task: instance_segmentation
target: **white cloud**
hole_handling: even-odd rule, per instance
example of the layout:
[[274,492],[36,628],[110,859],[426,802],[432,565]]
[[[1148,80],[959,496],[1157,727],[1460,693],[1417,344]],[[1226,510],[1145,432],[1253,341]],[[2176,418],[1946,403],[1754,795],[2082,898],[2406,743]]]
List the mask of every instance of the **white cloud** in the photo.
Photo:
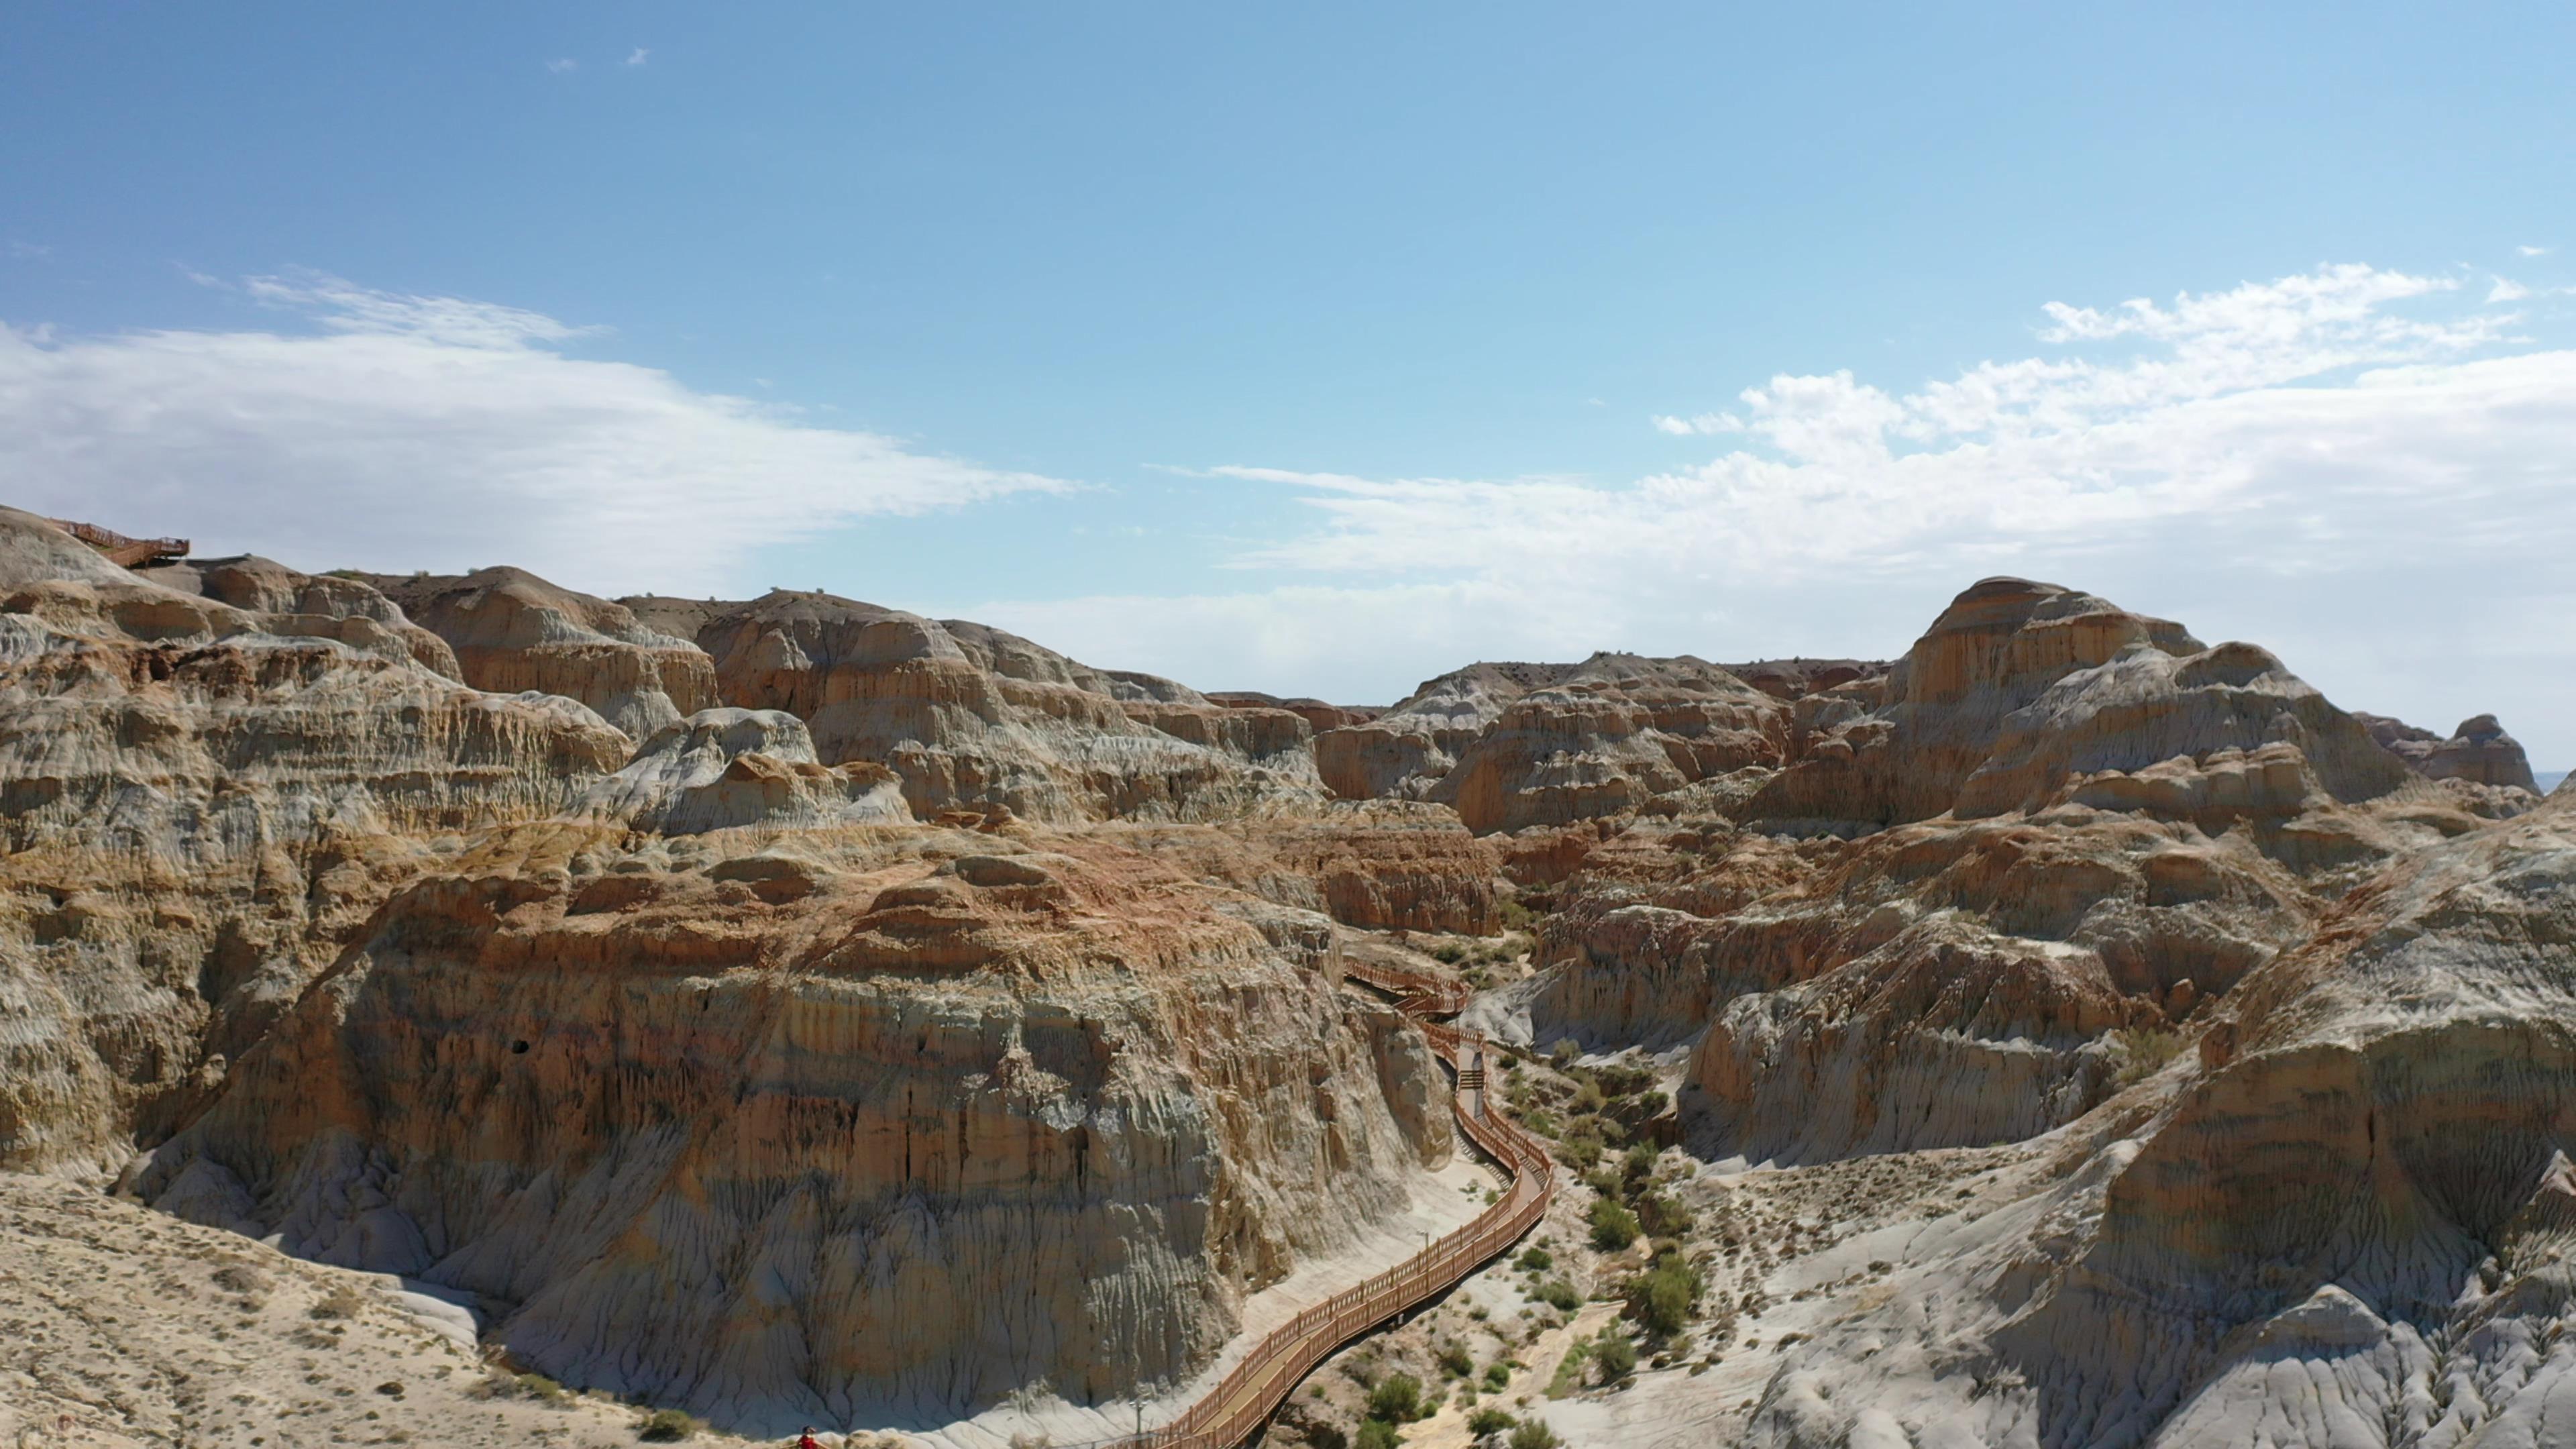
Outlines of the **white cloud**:
[[649,49],[639,46],[632,50],[623,63],[628,66],[642,66],[646,64],[649,53]]
[[579,62],[571,57],[546,60],[545,67],[550,73],[565,74],[577,69]]
[[1723,658],[1766,653],[1899,653],[1951,593],[1989,572],[2049,576],[2191,624],[2208,636],[2258,639],[2351,706],[2404,712],[2440,728],[2481,709],[2497,709],[2546,762],[2576,763],[2576,638],[2511,622],[2564,615],[2561,578],[2576,543],[2576,354],[2515,340],[2452,281],[2339,265],[2227,291],[2100,309],[2051,304],[2041,357],[1986,363],[1900,394],[1841,373],[1777,378],[1741,394],[1746,445],[1695,466],[1612,486],[1576,479],[1369,478],[1230,465],[1213,473],[1295,489],[1319,522],[1245,552],[1240,564],[1333,576],[1342,586],[1320,594],[1305,585],[1215,602],[1091,600],[1012,614],[1028,631],[1137,669],[1225,663],[1231,637],[1259,638],[1275,691],[1385,691],[1344,656],[1408,649],[1396,671],[1420,677],[1476,656],[1633,645]]
[[567,356],[560,346],[585,332],[536,312],[459,299],[385,294],[330,277],[260,277],[242,284],[250,298],[292,314],[296,330],[140,333],[64,338],[45,328],[0,325],[0,470],[14,504],[140,533],[191,536],[201,552],[259,551],[307,568],[460,569],[507,561],[588,590],[704,592],[736,586],[752,550],[874,515],[917,513],[1064,483],[943,458],[876,433],[805,426],[786,410],[688,388],[656,368]]
[[1744,431],[1745,425],[1735,414],[1726,412],[1708,412],[1687,418],[1665,415],[1654,416],[1652,423],[1658,431],[1674,436],[1719,435]]
[[2492,279],[2492,285],[2486,297],[2488,303],[2503,303],[2523,300],[2532,295],[2531,290],[2523,284],[2498,276]]
[[2518,254],[2526,258],[2534,258],[2550,254],[2552,247],[2525,244],[2517,247]]

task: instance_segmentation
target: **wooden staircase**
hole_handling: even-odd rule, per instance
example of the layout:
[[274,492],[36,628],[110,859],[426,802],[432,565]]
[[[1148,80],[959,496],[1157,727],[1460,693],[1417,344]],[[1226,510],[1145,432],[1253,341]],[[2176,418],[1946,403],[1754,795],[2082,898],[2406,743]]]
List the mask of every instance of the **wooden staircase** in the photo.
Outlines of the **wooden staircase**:
[[111,562],[130,569],[148,567],[184,559],[190,551],[190,540],[177,538],[138,539],[91,524],[72,520],[48,519],[53,524],[102,554]]

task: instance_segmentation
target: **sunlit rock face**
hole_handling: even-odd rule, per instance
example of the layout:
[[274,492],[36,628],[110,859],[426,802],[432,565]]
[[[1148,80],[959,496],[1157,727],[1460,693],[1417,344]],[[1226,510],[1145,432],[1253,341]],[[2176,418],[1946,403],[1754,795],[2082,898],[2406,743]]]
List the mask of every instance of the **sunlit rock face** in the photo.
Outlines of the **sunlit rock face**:
[[147,579],[115,567],[41,519],[0,508],[0,951],[0,988],[12,1023],[0,1037],[0,1164],[65,1171],[113,1166],[132,1133],[157,1134],[220,1088],[227,1063],[258,1038],[441,834],[558,813],[626,759],[625,738],[578,702],[547,696],[490,696],[459,684],[441,647],[366,586],[241,559]]
[[580,700],[637,741],[718,702],[712,665],[692,641],[663,634],[641,623],[625,606],[562,588],[517,568],[495,567],[459,577],[378,575],[369,577],[412,618],[451,645],[467,683],[495,692],[537,691]]
[[936,832],[803,832],[759,849],[556,826],[501,835],[391,901],[370,933],[238,1071],[221,1100],[131,1179],[137,1192],[180,1214],[284,1241],[309,1257],[429,1278],[494,1304],[497,1340],[546,1373],[747,1422],[859,1408],[967,1412],[1040,1379],[1092,1401],[1193,1369],[1229,1334],[1239,1297],[1405,1203],[1412,1173],[1450,1151],[1441,1078],[1417,1032],[1223,910],[1176,877],[1119,852],[1033,850]]
[[1793,701],[1787,765],[1730,799],[1667,806],[1608,837],[1570,841],[1579,864],[1551,863],[1562,908],[1546,925],[1541,954],[1554,968],[1530,1006],[1534,1033],[1598,1044],[1691,1045],[1684,1118],[1711,1154],[1800,1161],[2027,1138],[2074,1119],[2103,1099],[2145,1035],[2173,1030],[2308,933],[2343,893],[2394,858],[2530,807],[2520,788],[2424,778],[2266,651],[2247,644],[2202,645],[2180,628],[2056,586],[1990,579],[1965,592],[1883,679],[1857,674]]
[[783,711],[806,721],[821,762],[867,761],[895,770],[912,811],[927,820],[948,812],[993,811],[1060,824],[1102,819],[1201,820],[1310,809],[1323,801],[1305,720],[1286,710],[1228,708],[1166,679],[1093,669],[1016,636],[965,621],[938,621],[824,594],[779,591],[743,604],[644,598],[629,601],[646,617],[688,628],[714,662],[723,701],[738,708]]
[[2449,738],[2386,716],[2356,713],[2375,741],[2427,778],[2464,780],[2479,785],[2515,788],[2540,793],[2522,746],[2504,730],[2494,715],[2480,715],[2461,722]]
[[1790,713],[1778,699],[1703,661],[1602,654],[1576,665],[1482,664],[1427,682],[1415,695],[1373,720],[1324,733],[1315,741],[1319,768],[1337,797],[1426,799],[1452,805],[1472,831],[1512,831],[1632,812],[1687,787],[1781,762]]
[[2399,857],[2337,905],[2306,940],[2249,973],[2170,1065],[2076,1121],[1921,1230],[1936,1246],[1876,1289],[1885,1310],[1831,1327],[1786,1355],[1752,1419],[1749,1443],[1803,1448],[1847,1443],[1870,1412],[1916,1443],[2553,1446],[2576,1369],[2567,1247],[2576,1227],[2576,1175],[2567,1157],[2576,1007],[2563,961],[2576,945],[2576,819],[2556,800],[2538,810]]
[[[751,1424],[865,1404],[890,1415],[963,1413],[1038,1387],[1096,1400],[1194,1373],[1232,1335],[1242,1298],[1402,1209],[1451,1150],[1445,1084],[1416,1028],[1338,985],[1338,929],[1327,914],[1482,926],[1496,910],[1491,862],[1452,817],[1331,828],[1277,855],[1200,833],[1251,889],[1174,868],[1110,833],[1049,836],[991,797],[953,829],[918,821],[894,766],[856,753],[826,761],[798,713],[714,705],[644,728],[718,678],[698,646],[509,570],[419,585],[439,634],[367,582],[240,558],[127,573],[38,519],[0,514],[0,999],[0,1156],[13,1168],[108,1176],[172,1211],[283,1241],[302,1254],[445,1282],[481,1304],[494,1342],[545,1373]],[[960,624],[890,651],[901,664],[942,637],[1006,724],[1061,716],[1096,777],[1034,755],[1020,763],[1081,822],[1126,797],[1233,819],[1321,798],[1294,712],[1217,707],[1168,682],[1085,671],[1023,641]]]

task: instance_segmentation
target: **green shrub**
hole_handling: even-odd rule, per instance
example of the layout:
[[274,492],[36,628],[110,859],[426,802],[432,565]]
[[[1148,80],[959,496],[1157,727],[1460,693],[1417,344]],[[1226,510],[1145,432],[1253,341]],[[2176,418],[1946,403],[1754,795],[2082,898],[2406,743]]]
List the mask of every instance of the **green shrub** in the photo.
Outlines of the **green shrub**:
[[1546,1283],[1537,1290],[1535,1296],[1541,1301],[1563,1313],[1572,1313],[1578,1309],[1582,1300],[1569,1283],[1561,1278]]
[[1695,1214],[1677,1200],[1664,1194],[1648,1191],[1635,1198],[1635,1212],[1644,1231],[1654,1237],[1685,1237],[1692,1228]]
[[1664,1338],[1685,1328],[1705,1287],[1705,1277],[1674,1250],[1660,1253],[1652,1267],[1628,1281],[1623,1295],[1629,1311],[1650,1334]]
[[1544,1422],[1534,1419],[1521,1422],[1514,1430],[1509,1441],[1510,1449],[1557,1449],[1561,1441]]
[[1474,1371],[1473,1359],[1468,1350],[1461,1344],[1453,1340],[1441,1345],[1434,1356],[1447,1377],[1465,1377]]
[[1362,1421],[1352,1449],[1398,1449],[1403,1441],[1393,1426],[1384,1421],[1372,1418]]
[[679,1442],[694,1436],[703,1426],[691,1414],[675,1409],[659,1409],[648,1416],[639,1429],[639,1439],[650,1442]]
[[1513,1427],[1516,1421],[1512,1415],[1498,1408],[1487,1407],[1476,1410],[1469,1418],[1468,1429],[1472,1437],[1481,1439],[1500,1433]]
[[1349,1449],[1349,1438],[1339,1427],[1327,1424],[1312,1424],[1306,1430],[1306,1443],[1313,1449]]
[[1506,1362],[1498,1361],[1488,1365],[1484,1373],[1484,1382],[1490,1392],[1501,1392],[1509,1386],[1511,1375],[1511,1368]]
[[1633,1342],[1622,1333],[1606,1332],[1594,1344],[1593,1359],[1602,1369],[1602,1380],[1605,1384],[1618,1382],[1633,1373],[1636,1363],[1636,1352]]
[[1368,1417],[1394,1424],[1411,1422],[1424,1416],[1420,1382],[1411,1375],[1396,1373],[1379,1382],[1370,1392],[1368,1403]]
[[1535,1245],[1526,1249],[1517,1259],[1517,1266],[1526,1271],[1542,1273],[1553,1266],[1553,1256],[1546,1250]]
[[1621,1203],[1609,1198],[1595,1200],[1590,1210],[1591,1240],[1596,1249],[1607,1252],[1623,1251],[1639,1237],[1640,1226],[1635,1215]]
[[2178,1054],[2182,1045],[2182,1035],[2168,1028],[2125,1028],[2111,1034],[2121,1050],[2122,1060],[2113,1077],[2114,1088],[2124,1088],[2155,1074]]

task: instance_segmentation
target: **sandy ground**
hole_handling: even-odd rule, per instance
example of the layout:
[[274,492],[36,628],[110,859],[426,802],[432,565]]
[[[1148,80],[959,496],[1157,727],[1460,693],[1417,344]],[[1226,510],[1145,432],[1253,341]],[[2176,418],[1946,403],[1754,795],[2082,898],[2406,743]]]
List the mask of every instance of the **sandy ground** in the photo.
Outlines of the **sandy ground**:
[[[564,1449],[637,1445],[645,1411],[595,1395],[529,1398],[472,1347],[460,1314],[405,1291],[398,1279],[311,1264],[239,1236],[190,1224],[55,1178],[0,1174],[0,1449],[168,1445],[168,1449],[311,1449],[335,1445],[528,1446]],[[1196,1381],[1145,1409],[1148,1425],[1177,1414],[1249,1349],[1257,1335],[1312,1303],[1421,1249],[1423,1232],[1444,1233],[1480,1212],[1495,1178],[1463,1156],[1419,1179],[1413,1210],[1246,1301],[1244,1332]],[[1066,1445],[1115,1436],[1133,1426],[1132,1417],[1046,1401],[883,1442],[939,1449],[1007,1449],[1015,1433]],[[703,1431],[695,1443],[752,1442]]]
[[53,1178],[0,1174],[0,1446],[168,1446],[172,1449],[312,1449],[332,1445],[545,1446],[550,1449],[635,1445],[641,1411],[593,1399],[569,1398],[560,1406],[494,1392],[503,1379],[423,1312],[401,1305],[396,1279],[307,1264],[240,1236],[185,1223]]

